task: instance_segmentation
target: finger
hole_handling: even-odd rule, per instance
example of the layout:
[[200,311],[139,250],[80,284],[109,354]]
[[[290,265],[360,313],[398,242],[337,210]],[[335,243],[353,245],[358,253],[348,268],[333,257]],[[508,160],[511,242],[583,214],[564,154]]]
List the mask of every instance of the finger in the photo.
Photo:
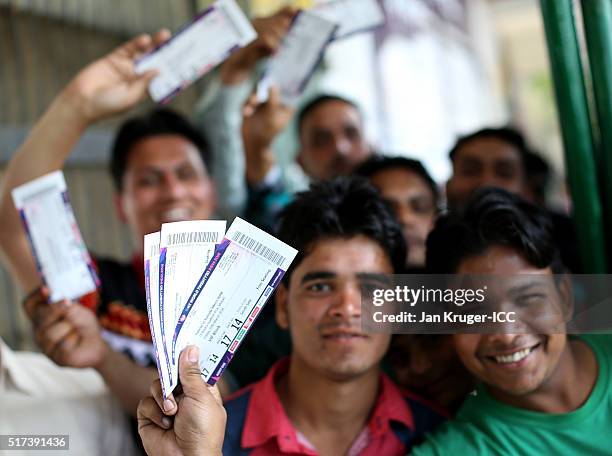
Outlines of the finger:
[[252,92],[252,93],[249,97],[244,105],[243,110],[243,116],[248,117],[252,116],[256,109],[259,103],[259,101],[256,90]]
[[99,323],[93,311],[81,305],[73,305],[65,309],[65,319],[75,328],[84,334],[89,334],[99,332]]
[[137,411],[138,426],[139,430],[144,426],[150,425],[152,421],[155,425],[164,429],[168,429],[172,427],[172,419],[165,416],[156,401],[151,397],[146,397],[141,400],[138,406]]
[[171,38],[171,31],[166,28],[162,28],[158,32],[157,31],[153,37],[153,42],[155,47],[158,47]]
[[39,331],[40,337],[39,337],[41,349],[49,355],[53,354],[60,342],[74,330],[72,324],[64,320],[58,322],[49,326],[43,331]]
[[183,389],[183,393],[185,396],[197,399],[204,393],[206,383],[202,380],[199,362],[199,347],[191,345],[184,349],[181,353],[179,359],[179,378]]
[[33,325],[36,331],[45,331],[47,327],[56,323],[64,318],[65,311],[63,309],[53,306],[49,305],[45,305],[37,309],[31,319]]
[[48,305],[48,300],[49,294],[47,286],[38,287],[32,291],[23,299],[22,303],[27,316],[31,319],[36,311],[39,307]]
[[82,338],[81,337],[77,330],[73,329],[70,333],[65,336],[57,345],[53,352],[51,352],[49,356],[60,364],[66,364],[66,360],[68,359],[69,355],[73,353],[80,343]]
[[141,34],[124,44],[118,49],[119,52],[124,53],[131,57],[135,56],[138,54],[146,52],[153,48],[153,40],[151,36],[147,34]]
[[151,384],[150,389],[150,394],[154,399],[161,410],[167,415],[173,415],[177,412],[177,408],[176,403],[172,394],[170,394],[164,401],[163,396],[163,391],[161,385],[161,381],[158,379]]

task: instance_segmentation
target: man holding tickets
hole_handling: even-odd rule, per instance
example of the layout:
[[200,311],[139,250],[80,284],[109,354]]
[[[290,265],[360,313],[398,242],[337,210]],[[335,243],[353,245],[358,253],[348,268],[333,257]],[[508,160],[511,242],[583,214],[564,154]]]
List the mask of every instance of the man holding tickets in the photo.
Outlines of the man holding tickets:
[[[118,190],[115,200],[120,218],[129,225],[136,245],[135,266],[109,261],[98,260],[102,287],[90,306],[98,311],[99,321],[87,307],[72,306],[67,302],[48,305],[46,289],[32,292],[26,300],[26,312],[34,323],[37,342],[45,353],[60,365],[76,367],[94,367],[103,377],[111,390],[130,413],[135,414],[138,400],[146,394],[148,384],[157,374],[148,355],[152,350],[149,340],[142,272],[142,240],[144,234],[158,230],[161,223],[187,219],[205,219],[211,215],[215,204],[214,187],[209,177],[204,159],[203,141],[184,119],[168,110],[157,110],[147,117],[127,123],[118,135],[113,154],[112,172]],[[0,233],[0,245],[13,275],[25,290],[36,290],[40,285],[40,279],[18,214],[13,205],[10,193],[13,188],[40,176],[63,167],[68,156],[87,127],[99,120],[127,111],[146,97],[148,83],[155,75],[154,70],[138,76],[133,69],[135,60],[169,38],[170,32],[163,30],[154,36],[141,35],[83,69],[54,100],[9,164],[0,198],[0,218],[4,221]],[[103,340],[100,325],[106,329]]]
[[[361,179],[340,178],[313,187],[309,191],[298,194],[282,215],[278,238],[298,248],[299,253],[276,293],[276,317],[279,324],[290,331],[293,345],[291,356],[275,364],[264,379],[237,393],[226,402],[227,422],[222,453],[229,455],[276,455],[281,454],[304,455],[402,455],[444,419],[414,395],[405,395],[381,372],[380,362],[389,346],[389,334],[366,334],[361,331],[361,287],[381,286],[382,276],[401,270],[405,260],[405,245],[399,224],[374,188]],[[158,454],[151,429],[185,435],[187,428],[202,433],[203,445],[218,441],[218,422],[198,424],[212,427],[205,433],[192,421],[198,421],[183,405],[190,398],[192,388],[185,392],[186,399],[162,403],[159,387],[156,382],[151,390],[158,406],[148,398],[139,407],[140,433],[150,454]],[[209,413],[218,415],[202,381],[195,381],[201,391],[203,406]],[[178,412],[174,421],[163,421],[162,409],[168,416]]]

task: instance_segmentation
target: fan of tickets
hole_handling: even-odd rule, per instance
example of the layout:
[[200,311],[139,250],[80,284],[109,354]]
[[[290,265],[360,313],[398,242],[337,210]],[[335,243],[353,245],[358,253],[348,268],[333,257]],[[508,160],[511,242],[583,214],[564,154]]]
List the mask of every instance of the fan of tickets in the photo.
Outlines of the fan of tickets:
[[146,294],[149,321],[164,397],[168,396],[178,384],[178,356],[187,345],[197,345],[200,350],[200,368],[205,381],[212,385],[218,380],[263,307],[275,290],[297,253],[293,248],[243,220],[237,217],[225,234],[226,222],[213,220],[176,222],[162,225],[161,231],[146,235],[144,239],[144,263]]

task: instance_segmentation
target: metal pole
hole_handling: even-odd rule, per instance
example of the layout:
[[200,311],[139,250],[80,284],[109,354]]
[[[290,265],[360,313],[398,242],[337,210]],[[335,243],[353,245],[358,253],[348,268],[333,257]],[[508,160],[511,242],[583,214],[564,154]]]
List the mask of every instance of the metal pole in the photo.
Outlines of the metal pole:
[[606,273],[605,241],[603,229],[602,214],[598,188],[592,135],[583,76],[575,27],[571,0],[541,0],[541,4],[561,128],[565,151],[565,158],[574,209],[574,218],[583,265],[584,273]]
[[[605,232],[612,233],[612,0],[582,0],[582,11],[595,99],[598,117],[600,143],[597,164],[600,181],[600,188],[604,210]],[[608,245],[609,250],[612,245]]]

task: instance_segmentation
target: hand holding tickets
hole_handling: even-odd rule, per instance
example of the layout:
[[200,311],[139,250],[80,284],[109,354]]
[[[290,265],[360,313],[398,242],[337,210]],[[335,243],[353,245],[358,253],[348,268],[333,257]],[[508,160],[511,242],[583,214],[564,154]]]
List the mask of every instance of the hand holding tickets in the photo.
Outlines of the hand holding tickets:
[[[180,222],[162,225],[161,233],[145,235],[145,278],[149,316],[164,398],[171,394],[178,382],[178,355],[187,345],[197,345],[200,351],[200,368],[205,381],[212,385],[218,380],[259,313],[278,285],[298,251],[243,220],[237,218],[221,241],[225,222],[211,221]],[[179,247],[172,253],[168,240],[179,241]],[[198,244],[199,254],[191,251]],[[210,253],[210,261],[202,261]]]
[[50,291],[50,301],[74,300],[96,290],[99,280],[95,272],[92,261],[81,237],[68,197],[65,179],[60,170],[41,177],[16,188],[12,192],[13,201],[20,214],[40,273],[44,283]]
[[375,0],[333,0],[328,2],[324,2],[307,11],[298,13],[278,52],[270,61],[263,77],[258,86],[257,95],[260,102],[266,102],[271,85],[279,86],[283,103],[290,106],[296,105],[298,99],[312,75],[326,48],[331,41],[340,39],[350,35],[372,29],[383,24],[385,20],[384,13],[379,3]]
[[227,58],[231,53],[253,41],[257,35],[251,24],[234,0],[218,0],[197,16],[191,23],[184,27],[159,48],[138,61],[136,65],[136,73],[141,74],[152,69],[158,70],[159,74],[150,82],[149,91],[152,99],[158,102],[166,101]]

